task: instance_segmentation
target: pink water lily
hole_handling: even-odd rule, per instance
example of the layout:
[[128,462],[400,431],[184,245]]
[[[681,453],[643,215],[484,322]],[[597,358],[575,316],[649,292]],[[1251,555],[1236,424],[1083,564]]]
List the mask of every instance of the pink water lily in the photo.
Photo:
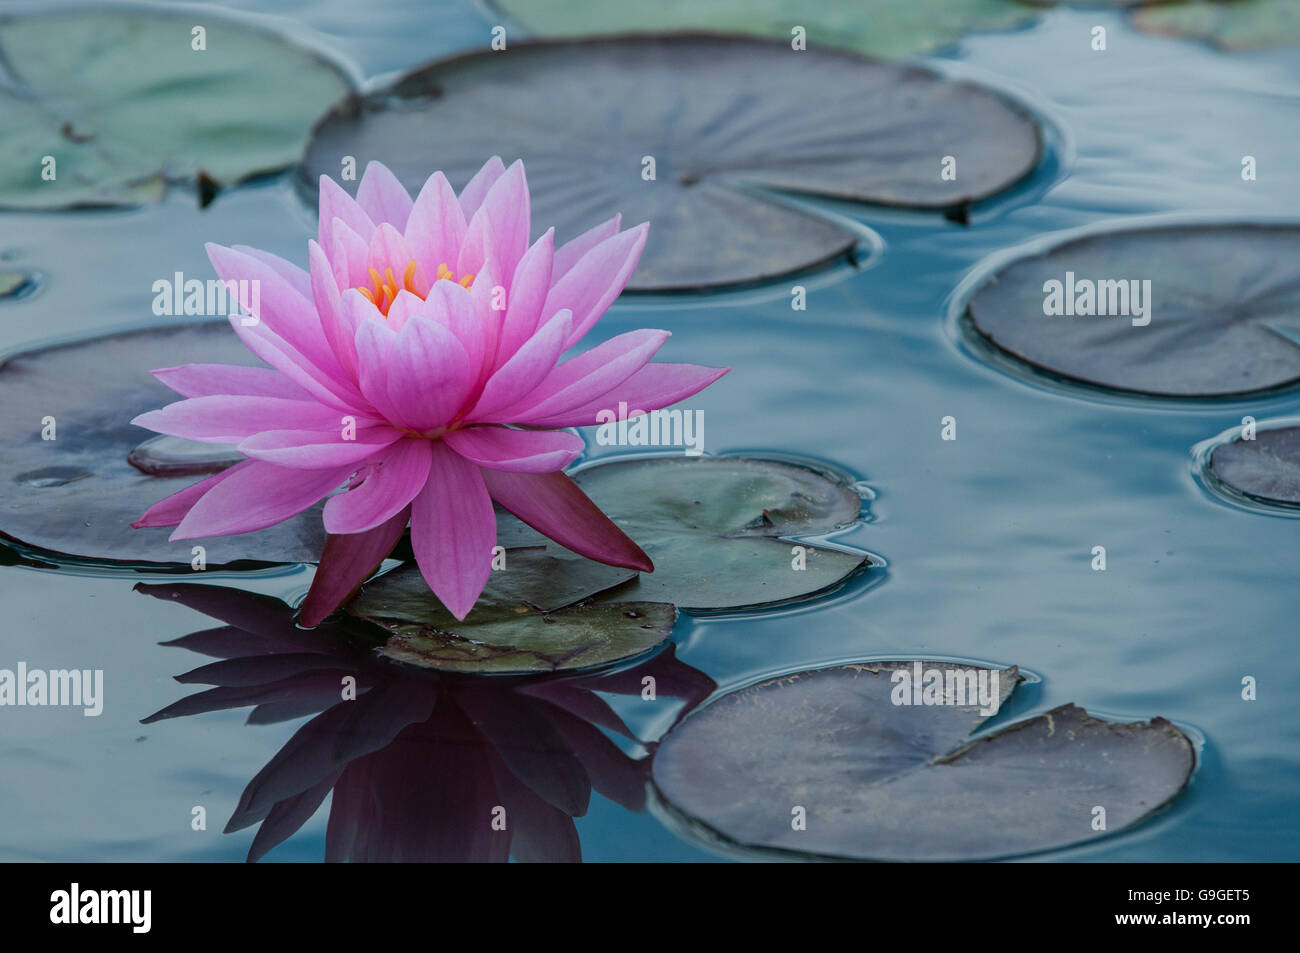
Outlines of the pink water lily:
[[320,178],[319,237],[308,245],[309,270],[256,248],[208,245],[208,255],[221,280],[260,282],[258,320],[234,314],[230,323],[244,344],[269,367],[192,364],[153,372],[184,399],[132,421],[160,433],[206,442],[234,443],[249,458],[154,505],[133,526],[175,526],[172,541],[253,532],[289,518],[329,496],[323,515],[328,541],[301,616],[311,626],[333,611],[384,559],[410,524],[412,549],[427,584],[457,618],[465,618],[487,583],[496,536],[493,501],[567,548],[605,563],[651,572],[651,560],[562,472],[584,449],[584,440],[563,428],[594,425],[601,410],[655,410],[697,393],[729,370],[687,364],[649,363],[669,332],[644,329],[624,333],[564,360],[623,290],[640,257],[649,225],[621,230],[618,216],[554,249],[553,228],[531,243],[530,200],[522,162],[507,167],[494,156],[457,195],[441,172],[433,173],[414,200],[386,166],[370,162],[353,199],[330,178]]

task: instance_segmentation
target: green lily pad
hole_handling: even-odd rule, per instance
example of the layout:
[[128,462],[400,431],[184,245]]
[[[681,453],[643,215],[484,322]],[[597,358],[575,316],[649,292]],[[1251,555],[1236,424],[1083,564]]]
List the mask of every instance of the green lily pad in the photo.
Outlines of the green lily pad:
[[804,26],[809,50],[827,44],[881,57],[901,57],[935,50],[957,41],[970,32],[1014,29],[1035,18],[1040,13],[1009,0],[911,0],[905,3],[869,4],[856,0],[823,0],[813,8],[793,6],[786,0],[659,0],[654,4],[614,3],[598,0],[493,0],[494,5],[535,35],[556,36],[677,30],[703,30],[777,38],[790,42],[794,25]]
[[[168,181],[204,179],[207,183],[228,184],[290,165],[299,155],[314,118],[352,88],[339,66],[274,34],[201,11],[179,14],[150,9],[115,8],[111,11],[66,10],[0,17],[0,126],[6,130],[0,150],[0,207],[28,209],[137,204],[159,200]],[[194,27],[203,27],[205,50],[195,50]],[[53,178],[48,178],[46,157],[54,159]]]
[[1134,13],[1134,24],[1142,31],[1205,40],[1220,48],[1231,51],[1253,50],[1300,43],[1300,6],[1290,0],[1184,0],[1178,3],[1157,5]]
[[618,598],[670,602],[684,609],[707,610],[737,609],[788,602],[833,589],[871,564],[867,555],[816,544],[799,544],[783,539],[822,535],[860,521],[862,499],[843,479],[783,461],[740,457],[659,457],[605,462],[574,473],[575,482],[654,560],[655,572],[638,576],[619,591]]
[[1253,440],[1239,438],[1213,449],[1210,459],[1211,469],[1215,477],[1230,488],[1255,499],[1268,502],[1300,505],[1300,427],[1285,427],[1257,431]]
[[636,572],[602,565],[570,554],[554,555],[539,546],[505,551],[505,568],[494,571],[481,597],[463,622],[454,618],[431,591],[415,565],[404,566],[368,583],[346,609],[351,615],[375,623],[392,634],[378,653],[391,659],[424,668],[475,674],[525,674],[595,668],[643,654],[668,639],[676,615],[673,605],[629,600],[595,605],[581,601],[629,580]]
[[[1287,225],[1230,224],[1145,227],[1087,235],[1020,258],[998,271],[971,298],[967,312],[975,328],[998,348],[1040,369],[1059,376],[1125,392],[1169,397],[1215,397],[1255,393],[1300,383],[1300,227]],[[1115,295],[1095,293],[1094,311],[1104,297],[1110,316],[1046,315],[1049,280],[1061,283],[1062,298],[1085,299],[1084,280],[1097,292],[1102,281],[1122,282]],[[1134,281],[1149,282],[1149,313],[1114,315],[1131,295]],[[1073,274],[1075,295],[1069,293],[1068,274]]]
[[[797,208],[762,190],[775,190],[921,209],[956,209],[1005,189],[1034,169],[1042,150],[1039,123],[1021,107],[996,91],[944,78],[933,72],[824,48],[795,53],[788,44],[745,38],[691,34],[512,43],[505,55],[490,50],[435,62],[362,99],[343,102],[320,122],[298,172],[303,190],[313,195],[320,174],[337,172],[341,155],[384,162],[411,191],[418,191],[435,163],[459,187],[491,156],[522,157],[531,183],[535,232],[552,225],[563,240],[620,213],[627,224],[650,221],[651,233],[629,287],[636,289],[689,289],[757,281],[799,271],[850,255],[860,236],[840,223]],[[940,177],[946,154],[958,161],[955,180]]]
[[[835,859],[911,861],[994,859],[1050,850],[1086,842],[1138,823],[1169,802],[1185,787],[1195,763],[1192,743],[1166,719],[1123,724],[1095,719],[1076,706],[1066,705],[967,742],[968,734],[986,720],[979,704],[906,705],[894,703],[914,662],[879,662],[799,672],[732,692],[690,714],[666,736],[655,755],[652,780],[675,817],[691,832],[729,847]],[[1016,668],[1001,670],[995,692],[990,669],[925,661],[922,668],[987,677],[987,699],[1009,696],[1019,678]],[[1104,807],[1104,829],[1095,829],[1099,812]]]
[[[78,558],[133,563],[191,564],[193,546],[203,544],[209,566],[251,561],[274,563],[316,561],[324,542],[320,504],[283,523],[247,535],[169,542],[170,528],[133,529],[130,524],[156,502],[196,482],[201,473],[221,471],[233,460],[228,447],[215,446],[207,466],[191,452],[182,465],[162,466],[151,476],[136,465],[155,435],[130,423],[134,416],[180,398],[150,375],[150,370],[192,362],[250,365],[258,363],[224,321],[118,333],[18,354],[0,363],[0,440],[6,451],[0,458],[0,535],[31,548]],[[53,418],[53,440],[43,439],[46,418]]]

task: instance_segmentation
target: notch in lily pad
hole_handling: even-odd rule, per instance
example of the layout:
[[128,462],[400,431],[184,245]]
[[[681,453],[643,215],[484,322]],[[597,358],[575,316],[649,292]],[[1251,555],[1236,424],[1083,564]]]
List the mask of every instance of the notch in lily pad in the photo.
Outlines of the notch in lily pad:
[[861,521],[865,502],[846,476],[815,465],[768,458],[732,456],[696,457],[673,456],[615,460],[594,464],[573,474],[578,485],[648,553],[656,571],[639,575],[622,589],[619,597],[669,602],[692,611],[719,611],[769,607],[832,593],[871,567],[872,560],[866,552],[812,540],[853,527]]
[[[1167,719],[1121,724],[1095,718],[1078,706],[1066,705],[969,740],[968,735],[984,723],[982,685],[1002,702],[1018,684],[1018,670],[909,661],[864,663],[797,672],[731,692],[690,714],[664,738],[655,756],[652,778],[672,817],[687,832],[725,849],[810,858],[895,861],[984,860],[1031,854],[1086,843],[1139,824],[1177,797],[1189,780],[1196,760],[1191,740]],[[925,702],[923,684],[937,671],[940,703]],[[898,701],[906,685],[911,703]]]
[[[1027,110],[995,90],[945,78],[927,69],[875,60],[821,46],[796,54],[787,43],[703,33],[513,42],[505,56],[488,50],[431,63],[364,97],[345,100],[319,123],[298,171],[301,186],[313,196],[321,173],[336,171],[339,154],[382,161],[413,191],[424,183],[432,153],[455,186],[463,185],[489,155],[523,159],[533,181],[547,185],[533,196],[533,220],[553,223],[561,238],[573,237],[621,212],[628,223],[650,221],[650,235],[629,289],[684,290],[758,282],[850,258],[861,233],[774,195],[777,191],[915,209],[952,210],[994,195],[1024,178],[1038,164],[1043,147],[1040,124]],[[942,175],[945,156],[960,162],[955,176]]]
[[[1147,225],[1094,233],[1032,252],[999,269],[971,296],[966,311],[973,328],[996,348],[1047,375],[1128,394],[1178,398],[1213,398],[1257,394],[1300,384],[1300,226],[1275,224]],[[1061,309],[1050,301],[1049,281],[1059,286]]]
[[159,201],[169,182],[194,182],[211,197],[212,189],[284,168],[297,160],[315,117],[353,88],[342,67],[286,38],[206,11],[181,14],[154,9],[122,7],[107,10],[69,9],[0,15],[0,122],[10,160],[0,165],[0,208],[29,209],[132,205]]

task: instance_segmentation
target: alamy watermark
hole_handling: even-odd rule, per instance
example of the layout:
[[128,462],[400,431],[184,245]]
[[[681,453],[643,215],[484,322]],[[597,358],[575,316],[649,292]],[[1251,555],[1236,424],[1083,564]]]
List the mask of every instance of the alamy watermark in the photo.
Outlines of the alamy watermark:
[[890,675],[894,686],[891,692],[891,701],[898,706],[978,706],[981,715],[990,716],[997,713],[1001,704],[1000,675],[999,671],[980,668],[933,667],[927,668],[921,661],[914,661],[910,668],[898,668]]
[[619,402],[617,410],[604,408],[596,413],[596,420],[599,425],[596,434],[597,445],[609,446],[682,447],[685,456],[700,456],[703,451],[704,429],[703,411],[678,409],[646,411],[635,409],[629,411],[627,402]]
[[85,717],[97,717],[103,712],[103,670],[58,669],[54,670],[28,669],[27,663],[19,661],[15,670],[0,668],[0,707],[14,706],[82,707]]
[[219,316],[242,315],[242,326],[253,326],[259,324],[260,308],[260,279],[185,279],[183,272],[176,272],[172,279],[157,279],[151,286],[155,296],[152,304],[153,314],[160,316],[184,315],[205,316]]
[[1114,316],[1131,317],[1132,326],[1141,327],[1150,324],[1152,311],[1152,281],[1148,279],[1076,279],[1074,271],[1066,271],[1064,281],[1049,278],[1041,287],[1044,293],[1043,314],[1050,316]]

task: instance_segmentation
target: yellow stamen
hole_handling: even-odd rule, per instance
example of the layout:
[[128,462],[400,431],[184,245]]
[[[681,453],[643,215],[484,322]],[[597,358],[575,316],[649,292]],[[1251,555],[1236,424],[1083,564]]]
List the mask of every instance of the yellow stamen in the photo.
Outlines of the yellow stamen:
[[[401,291],[406,291],[422,299],[427,296],[419,292],[416,281],[417,262],[413,259],[406,264],[400,285],[395,277],[392,267],[386,268],[383,275],[374,267],[367,268],[372,287],[358,286],[358,290],[386,316],[391,306]],[[438,266],[435,280],[450,280],[467,289],[471,288],[475,275],[468,274],[458,279],[445,262]]]

